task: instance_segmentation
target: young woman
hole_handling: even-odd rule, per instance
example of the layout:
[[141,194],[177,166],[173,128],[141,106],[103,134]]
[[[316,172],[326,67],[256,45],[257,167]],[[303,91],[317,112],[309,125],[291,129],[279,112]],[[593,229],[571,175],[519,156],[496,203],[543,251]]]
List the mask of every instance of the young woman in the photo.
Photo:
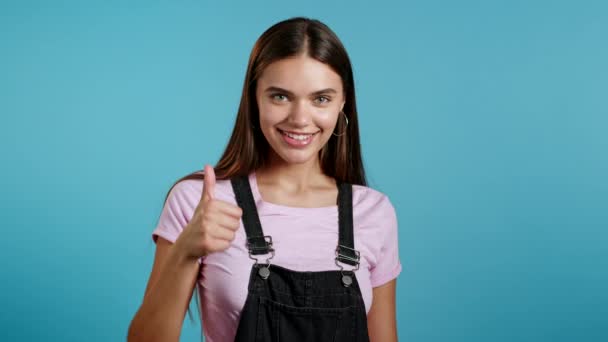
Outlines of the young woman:
[[366,186],[360,147],[354,81],[349,57],[336,35],[322,22],[305,18],[293,18],[273,25],[257,40],[250,57],[236,122],[226,149],[218,164],[180,179],[169,191],[158,225],[152,235],[157,246],[153,267],[143,301],[129,328],[128,341],[178,341],[184,317],[195,289],[199,292],[204,334],[207,342],[248,341],[396,341],[395,296],[396,278],[402,269],[398,255],[397,222],[394,208],[386,196]]

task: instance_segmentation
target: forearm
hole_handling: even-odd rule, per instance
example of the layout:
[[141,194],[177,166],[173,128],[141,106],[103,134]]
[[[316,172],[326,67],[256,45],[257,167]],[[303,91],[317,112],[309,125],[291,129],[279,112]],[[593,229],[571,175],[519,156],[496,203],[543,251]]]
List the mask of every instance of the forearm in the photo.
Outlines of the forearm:
[[199,266],[197,260],[188,259],[180,255],[173,247],[169,253],[158,280],[151,286],[144,299],[129,328],[128,337],[128,342],[147,341],[179,341],[184,317],[188,307],[196,280]]

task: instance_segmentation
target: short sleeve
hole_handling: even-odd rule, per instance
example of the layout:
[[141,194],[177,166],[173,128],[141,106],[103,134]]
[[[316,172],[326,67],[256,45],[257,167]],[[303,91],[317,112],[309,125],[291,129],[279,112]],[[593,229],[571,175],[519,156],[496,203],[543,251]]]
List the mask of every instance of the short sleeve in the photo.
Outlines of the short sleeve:
[[372,287],[378,287],[394,279],[400,274],[402,267],[399,256],[398,237],[398,224],[395,210],[387,196],[384,196],[380,209],[382,212],[382,219],[381,223],[383,227],[382,231],[385,233],[379,256],[375,267],[370,270],[371,274],[371,283]]
[[[171,190],[164,205],[156,227],[152,233],[152,237],[155,243],[159,236],[173,243],[174,243],[192,217],[196,206],[196,192],[191,181],[183,181],[176,184]],[[200,197],[200,188],[198,192]]]

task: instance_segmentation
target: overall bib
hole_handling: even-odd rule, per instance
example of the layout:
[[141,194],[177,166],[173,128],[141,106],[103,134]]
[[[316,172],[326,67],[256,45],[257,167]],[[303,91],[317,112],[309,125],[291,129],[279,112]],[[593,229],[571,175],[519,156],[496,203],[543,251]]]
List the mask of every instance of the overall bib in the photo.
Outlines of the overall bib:
[[[332,270],[316,272],[298,272],[270,263],[274,253],[271,236],[264,236],[251,188],[247,177],[233,178],[231,182],[238,204],[243,210],[243,222],[247,237],[247,245],[250,258],[256,261],[251,270],[248,287],[248,294],[238,325],[235,342],[274,342],[278,341],[293,342],[369,342],[365,307],[354,271],[359,267],[359,253],[354,248],[352,201],[352,185],[343,183],[338,185],[339,234],[335,262],[339,270]],[[354,266],[353,270],[346,270],[340,263]],[[269,254],[262,263],[255,257]]]

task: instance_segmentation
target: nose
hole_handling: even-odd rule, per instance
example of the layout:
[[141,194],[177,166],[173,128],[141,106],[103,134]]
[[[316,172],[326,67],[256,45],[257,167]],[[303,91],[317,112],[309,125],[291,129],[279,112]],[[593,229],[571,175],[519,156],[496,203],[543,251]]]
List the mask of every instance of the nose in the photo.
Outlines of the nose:
[[290,123],[297,127],[304,127],[310,124],[311,120],[311,115],[310,110],[304,101],[295,101],[292,107],[291,106],[290,114],[288,119],[289,123]]

